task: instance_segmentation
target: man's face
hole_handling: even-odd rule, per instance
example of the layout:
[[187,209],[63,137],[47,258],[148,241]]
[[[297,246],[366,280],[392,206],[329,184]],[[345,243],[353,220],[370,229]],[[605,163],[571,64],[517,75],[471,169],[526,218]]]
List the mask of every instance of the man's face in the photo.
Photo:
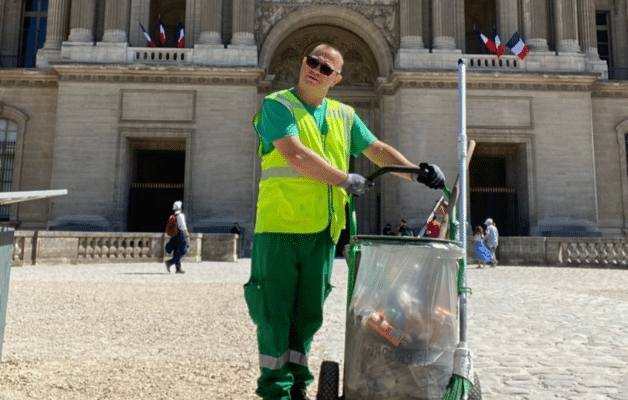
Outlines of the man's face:
[[[303,85],[315,89],[321,89],[326,90],[338,84],[342,79],[339,72],[342,66],[342,57],[337,53],[324,51],[320,51],[303,59],[300,74],[300,80]],[[333,70],[329,76],[323,72],[329,72],[329,69]]]

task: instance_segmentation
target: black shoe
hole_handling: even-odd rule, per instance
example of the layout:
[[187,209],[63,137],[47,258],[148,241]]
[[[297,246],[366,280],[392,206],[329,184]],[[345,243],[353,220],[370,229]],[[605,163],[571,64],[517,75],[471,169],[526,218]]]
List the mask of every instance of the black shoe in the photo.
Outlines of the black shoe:
[[172,262],[168,261],[165,262],[165,263],[168,273],[170,273],[170,268],[173,264]]
[[310,400],[310,399],[307,395],[307,390],[304,388],[300,388],[293,386],[290,391],[291,399],[294,400]]
[[178,274],[183,274],[186,272],[182,270],[181,267],[177,267],[176,272]]

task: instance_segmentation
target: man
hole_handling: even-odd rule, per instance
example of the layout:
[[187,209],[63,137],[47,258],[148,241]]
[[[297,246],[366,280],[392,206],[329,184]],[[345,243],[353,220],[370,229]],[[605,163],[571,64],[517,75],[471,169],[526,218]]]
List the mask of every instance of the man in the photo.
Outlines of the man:
[[494,222],[491,218],[487,218],[484,224],[486,228],[485,242],[492,255],[491,267],[495,267],[498,262],[496,258],[496,249],[498,246],[498,240],[499,236],[498,231]]
[[[251,317],[257,328],[261,375],[256,393],[264,399],[299,400],[308,399],[305,388],[314,380],[306,362],[313,337],[322,324],[324,300],[332,289],[330,283],[336,243],[345,224],[345,206],[348,193],[361,196],[374,184],[360,175],[348,173],[350,155],[357,156],[363,153],[378,166],[395,165],[415,166],[394,148],[376,139],[350,107],[326,97],[328,90],[342,81],[343,55],[327,43],[316,47],[302,62],[298,84],[295,88],[274,93],[266,97],[261,109],[254,119],[254,126],[260,139],[259,154],[262,166],[252,257],[251,277],[243,289]],[[432,188],[444,188],[444,177],[436,165],[420,164],[426,173],[422,176],[403,174],[406,179],[420,180]]]
[[189,233],[186,224],[185,216],[182,212],[182,201],[175,201],[173,205],[174,216],[176,220],[176,225],[177,229],[175,230],[174,234],[166,245],[166,252],[168,253],[172,252],[173,256],[171,259],[165,262],[168,273],[173,264],[176,268],[176,273],[182,274],[186,272],[182,270],[181,263],[181,259],[187,252],[189,247],[188,243],[190,243]]

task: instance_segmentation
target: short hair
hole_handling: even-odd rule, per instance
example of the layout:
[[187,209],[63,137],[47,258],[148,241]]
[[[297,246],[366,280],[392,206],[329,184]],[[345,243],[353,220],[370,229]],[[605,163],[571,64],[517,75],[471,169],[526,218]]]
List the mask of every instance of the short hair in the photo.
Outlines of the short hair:
[[316,45],[309,54],[309,56],[314,56],[318,55],[321,49],[325,47],[331,49],[333,54],[333,52],[339,53],[337,54],[340,55],[341,63],[338,73],[340,73],[344,64],[344,58],[341,51],[336,47],[335,46],[328,43],[321,43],[317,45]]

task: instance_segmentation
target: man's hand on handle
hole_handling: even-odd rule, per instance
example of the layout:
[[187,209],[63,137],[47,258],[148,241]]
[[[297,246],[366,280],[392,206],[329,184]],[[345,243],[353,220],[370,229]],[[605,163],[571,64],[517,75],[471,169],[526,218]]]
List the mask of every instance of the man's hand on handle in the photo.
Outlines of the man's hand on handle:
[[347,179],[343,182],[338,185],[346,190],[350,194],[354,195],[359,196],[367,192],[374,184],[372,181],[358,174],[350,173]]
[[445,187],[445,177],[441,170],[436,165],[425,163],[420,163],[419,166],[422,172],[418,173],[412,174],[412,178],[418,182],[424,184],[430,188],[435,189],[441,189]]

